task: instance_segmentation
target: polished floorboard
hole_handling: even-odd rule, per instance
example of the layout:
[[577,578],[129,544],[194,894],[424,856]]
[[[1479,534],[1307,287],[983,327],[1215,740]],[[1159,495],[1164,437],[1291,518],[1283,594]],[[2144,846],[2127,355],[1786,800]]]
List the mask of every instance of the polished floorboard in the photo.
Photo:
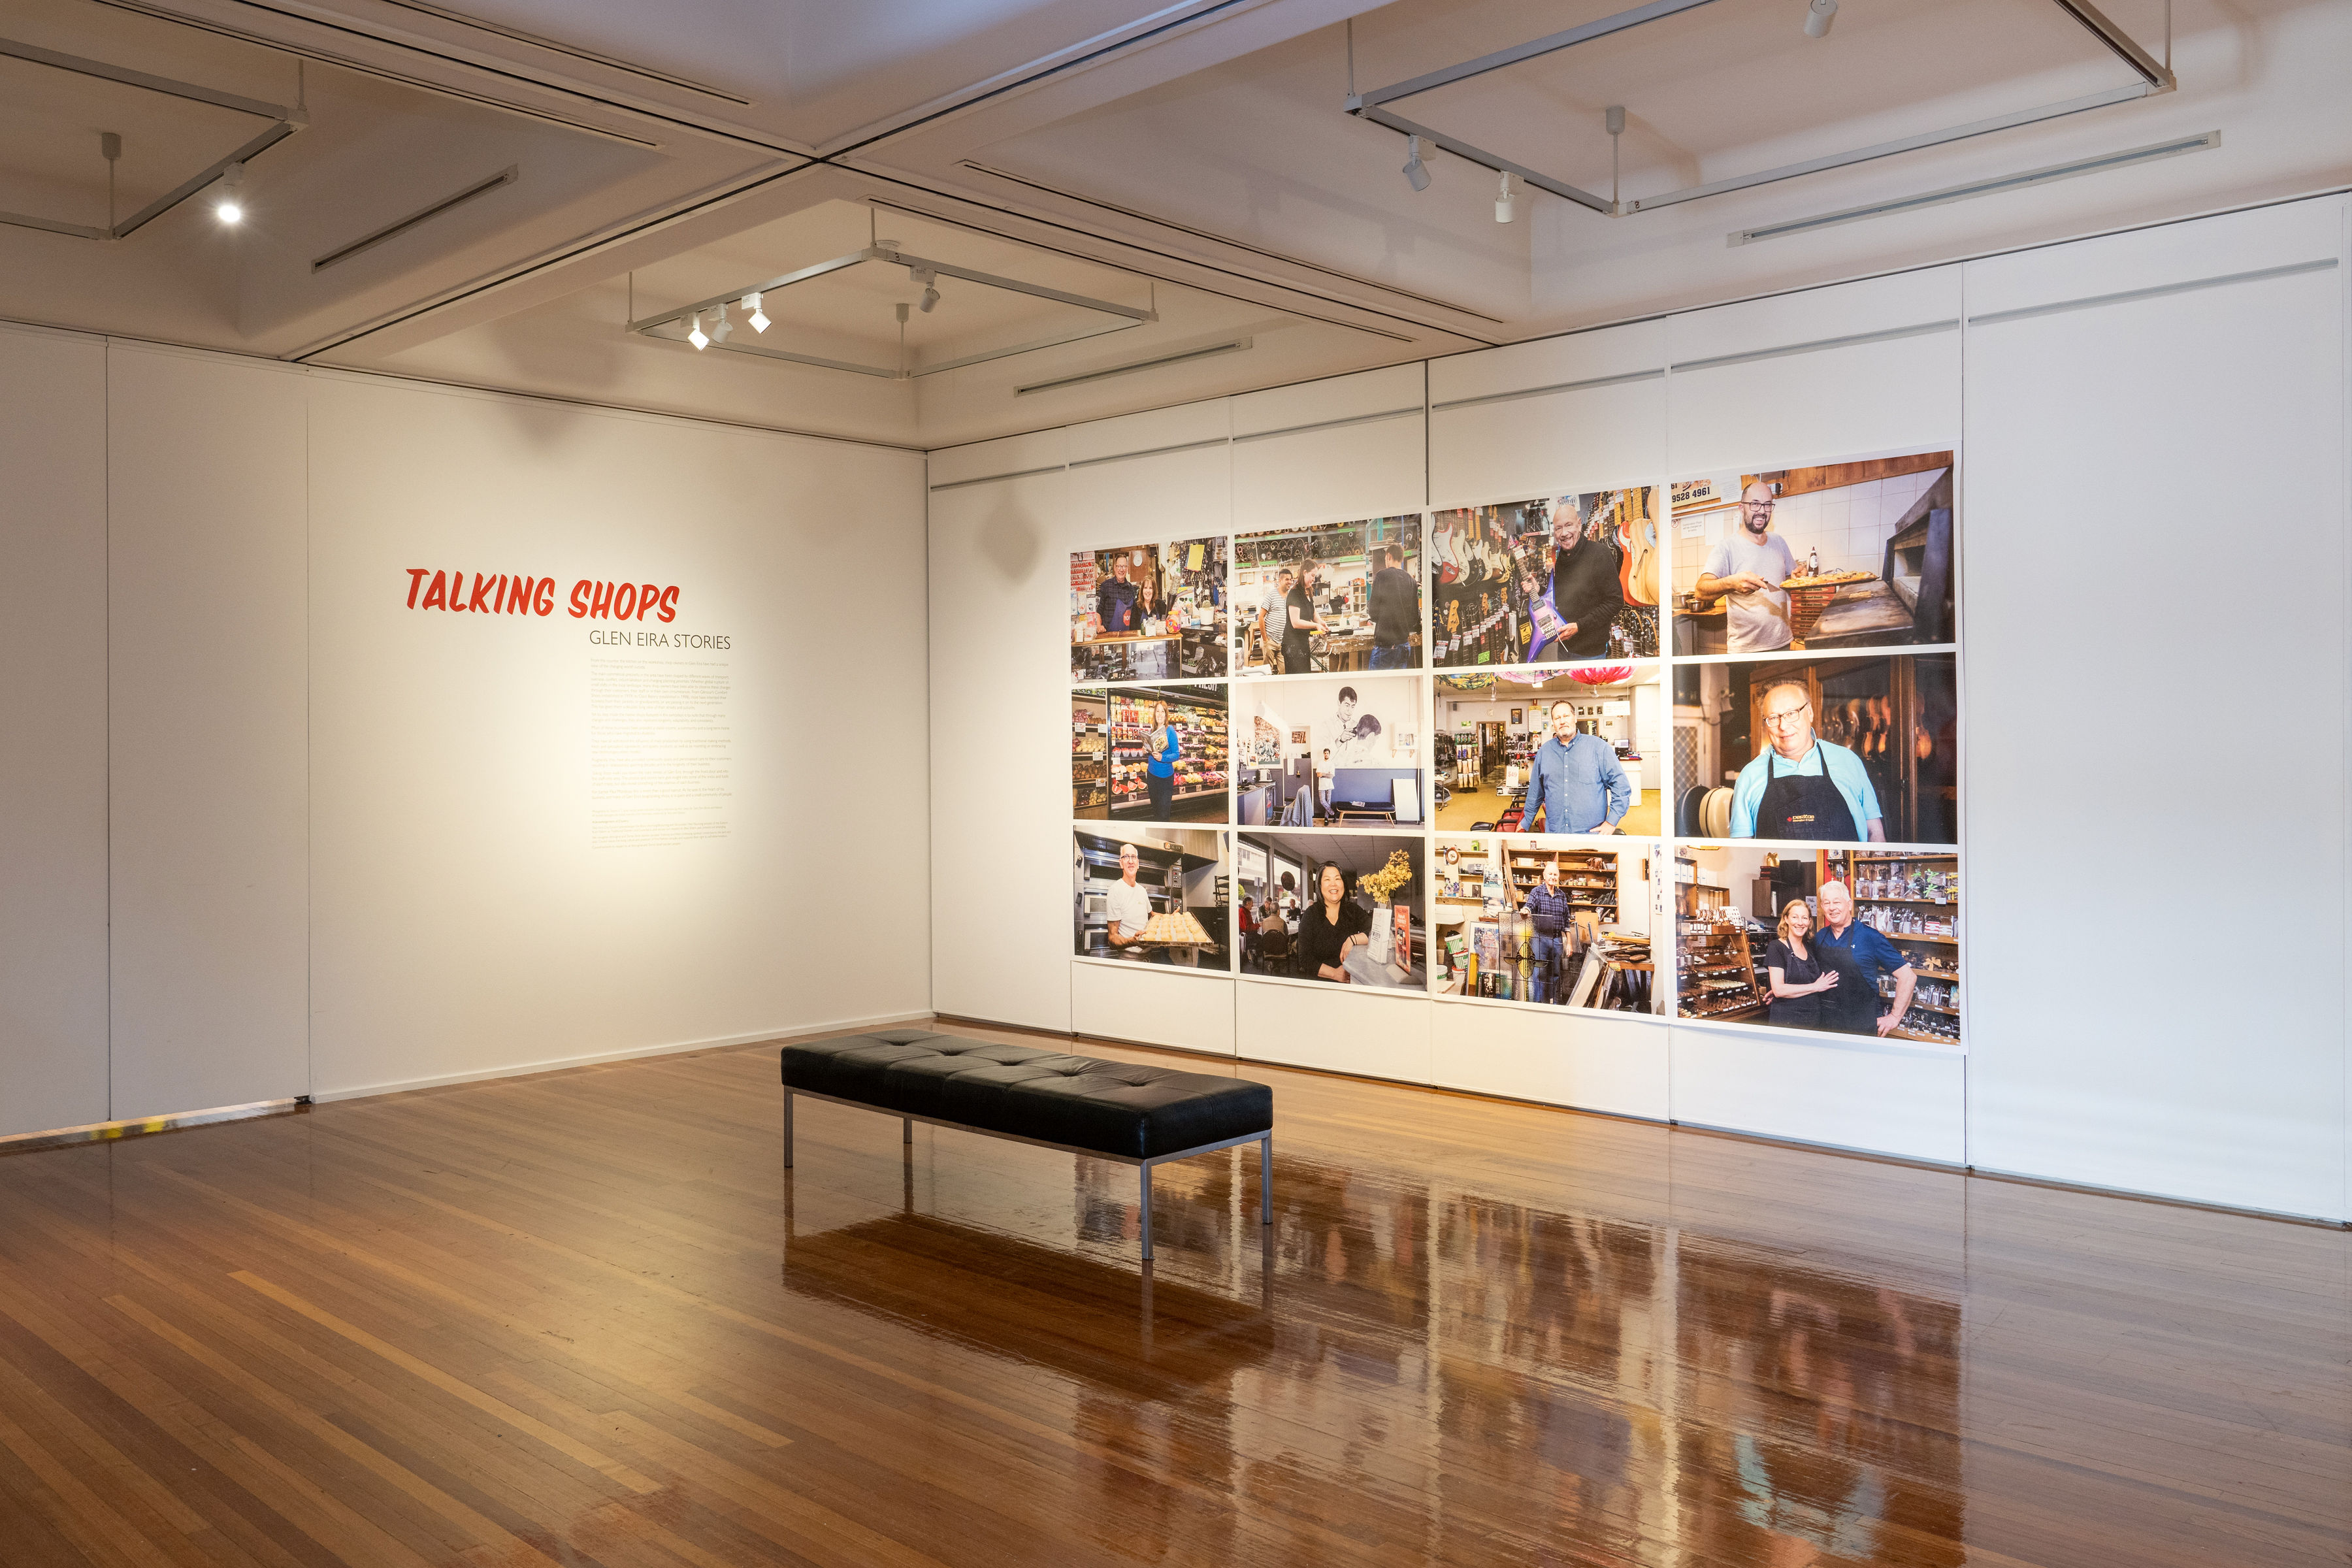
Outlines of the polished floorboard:
[[329,1105],[301,1114],[0,1158],[0,1564],[2344,1564],[2352,1561],[2352,1233],[1937,1173],[1507,1103],[1250,1066],[1277,1090],[1276,1225],[1256,1225],[1255,1148],[1162,1169],[1156,1185],[1157,1264],[1139,1266],[1133,1171],[970,1135],[803,1101],[796,1169],[782,1168],[776,1051],[753,1047]]

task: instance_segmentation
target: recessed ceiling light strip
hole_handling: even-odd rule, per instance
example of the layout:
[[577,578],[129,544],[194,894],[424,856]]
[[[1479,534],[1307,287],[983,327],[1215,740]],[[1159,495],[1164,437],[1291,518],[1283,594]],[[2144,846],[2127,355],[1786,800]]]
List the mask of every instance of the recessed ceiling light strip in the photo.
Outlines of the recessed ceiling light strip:
[[2195,136],[2179,138],[2132,149],[1788,221],[1736,231],[1727,237],[1727,245],[1738,246],[1814,231],[1825,227],[2001,193],[2218,147],[2222,134],[2216,130]]
[[500,172],[390,224],[350,244],[313,260],[310,267],[314,273],[350,258],[407,232],[426,222],[476,198],[511,183],[519,177],[519,165],[510,165]]

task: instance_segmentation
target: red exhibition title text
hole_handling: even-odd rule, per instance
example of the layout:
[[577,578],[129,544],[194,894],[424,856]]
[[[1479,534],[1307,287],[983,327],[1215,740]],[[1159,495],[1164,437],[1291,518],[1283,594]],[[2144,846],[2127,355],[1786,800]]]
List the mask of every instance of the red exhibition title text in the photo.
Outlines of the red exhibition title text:
[[[408,608],[470,613],[551,616],[555,611],[556,579],[520,575],[474,574],[469,593],[466,573],[411,568],[407,602]],[[565,601],[570,617],[643,621],[650,616],[663,623],[675,621],[680,587],[583,580],[574,583]]]

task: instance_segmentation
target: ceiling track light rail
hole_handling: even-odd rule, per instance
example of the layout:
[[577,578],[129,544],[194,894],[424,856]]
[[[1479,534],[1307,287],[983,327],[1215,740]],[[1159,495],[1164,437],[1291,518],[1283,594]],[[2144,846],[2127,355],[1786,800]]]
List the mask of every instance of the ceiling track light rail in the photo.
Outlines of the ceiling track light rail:
[[[740,289],[629,322],[630,333],[689,343],[699,352],[707,347],[893,380],[914,379],[1158,321],[1157,310],[1114,302],[905,253],[895,241],[878,240],[869,247]],[[740,304],[755,331],[763,334],[770,323],[764,311],[764,296],[868,261],[906,268],[910,280],[924,289],[919,310],[929,315],[941,301],[939,279],[951,278],[1093,311],[1114,318],[1108,325],[1091,325],[1008,346],[927,363],[900,363],[887,366],[815,355],[753,341],[729,342],[728,306]],[[909,308],[901,302],[896,311],[903,330]]]
[[[1494,172],[1507,181],[1511,176],[1602,216],[1619,216],[1845,166],[2171,91],[2178,82],[2171,71],[2086,0],[2051,0],[2131,68],[2138,79],[2129,86],[1942,130],[1633,200],[1597,195],[1410,119],[1387,107],[1399,100],[1709,5],[1714,0],[1653,0],[1645,5],[1366,92],[1350,91],[1343,105],[1347,113],[1408,137],[1409,156],[1404,173],[1416,192],[1432,183],[1421,154],[1424,143]],[[1839,0],[1807,0],[1802,30],[1815,39],[1827,36]],[[1612,141],[1623,126],[1622,107],[1608,110]]]
[[[226,203],[235,205],[235,183],[252,158],[308,126],[308,111],[299,105],[290,108],[0,37],[0,55],[232,110],[274,122],[245,143],[123,220],[103,226],[79,225],[9,212],[0,212],[0,223],[100,241],[121,241],[185,201],[227,179]],[[106,156],[110,168],[120,155],[120,137],[115,137]],[[242,216],[242,206],[236,206],[236,217],[223,215],[223,221],[234,223]]]
[[515,182],[519,176],[519,165],[512,165],[311,261],[310,269],[315,273],[352,258],[370,249],[399,237],[422,225],[491,192]]

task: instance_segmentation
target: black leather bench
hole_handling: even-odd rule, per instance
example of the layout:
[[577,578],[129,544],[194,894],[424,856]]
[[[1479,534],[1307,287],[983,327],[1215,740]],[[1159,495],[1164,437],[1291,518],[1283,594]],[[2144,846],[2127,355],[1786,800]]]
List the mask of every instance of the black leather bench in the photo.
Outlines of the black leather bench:
[[1151,1169],[1157,1164],[1256,1142],[1261,1144],[1261,1224],[1271,1225],[1271,1089],[1255,1081],[1100,1059],[907,1028],[832,1038],[783,1047],[781,1068],[785,1094],[784,1164],[793,1165],[793,1105],[800,1095],[898,1115],[908,1142],[916,1121],[978,1132],[1140,1167],[1142,1258],[1151,1258]]

